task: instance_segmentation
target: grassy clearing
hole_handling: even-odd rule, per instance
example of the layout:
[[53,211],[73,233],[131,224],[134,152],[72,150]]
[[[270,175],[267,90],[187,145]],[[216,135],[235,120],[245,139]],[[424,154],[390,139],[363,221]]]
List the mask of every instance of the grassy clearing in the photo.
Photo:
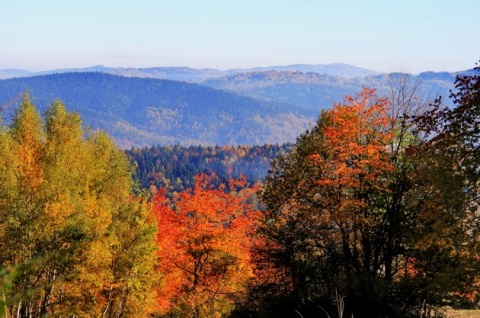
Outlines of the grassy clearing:
[[452,318],[480,318],[480,310],[447,310],[446,315],[447,313],[447,317]]

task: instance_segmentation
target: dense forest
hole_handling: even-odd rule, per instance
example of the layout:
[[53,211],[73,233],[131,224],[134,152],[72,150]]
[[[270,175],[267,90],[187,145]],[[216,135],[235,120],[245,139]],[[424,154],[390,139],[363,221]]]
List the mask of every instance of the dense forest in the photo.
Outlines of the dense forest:
[[152,186],[168,189],[169,192],[178,192],[194,186],[194,177],[203,174],[209,175],[214,185],[226,184],[231,179],[238,179],[245,177],[248,184],[252,185],[259,181],[263,181],[270,167],[270,163],[275,157],[286,154],[292,148],[292,144],[274,145],[266,144],[262,146],[191,146],[187,147],[178,145],[172,146],[157,146],[148,148],[127,150],[126,154],[135,166],[135,178],[142,188],[148,189]]
[[[440,99],[424,102],[406,79],[392,87],[390,96],[379,95],[375,89],[365,88],[323,111],[312,128],[301,134],[293,145],[186,147],[156,147],[121,151],[107,134],[86,129],[77,113],[68,112],[60,101],[54,102],[41,117],[28,93],[24,95],[9,124],[0,129],[0,315],[6,317],[306,317],[406,318],[421,317],[445,317],[443,307],[474,306],[480,299],[480,76],[476,67],[477,73],[457,76],[452,97],[455,107],[446,107]],[[274,157],[262,182],[253,182],[260,172],[251,166],[264,163]],[[237,178],[237,165],[253,172],[248,178]],[[207,173],[218,168],[221,173]],[[133,180],[137,168],[138,181]]]

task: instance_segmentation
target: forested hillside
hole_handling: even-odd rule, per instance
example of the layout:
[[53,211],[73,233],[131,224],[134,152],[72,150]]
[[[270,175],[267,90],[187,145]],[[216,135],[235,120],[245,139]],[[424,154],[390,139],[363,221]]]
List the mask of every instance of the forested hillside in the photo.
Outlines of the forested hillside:
[[292,146],[291,144],[275,145],[266,144],[262,146],[194,146],[186,147],[178,145],[174,146],[157,146],[148,148],[127,150],[126,154],[133,163],[136,169],[136,179],[143,188],[149,188],[153,185],[157,188],[165,188],[172,192],[179,192],[194,185],[194,177],[203,174],[214,176],[211,181],[216,186],[227,183],[231,179],[239,179],[243,176],[250,185],[263,180],[271,166],[271,162],[275,157],[283,155],[289,152]]
[[101,73],[68,73],[6,80],[0,81],[0,108],[7,122],[11,118],[13,109],[19,103],[21,95],[28,90],[40,112],[44,112],[55,99],[61,99],[68,110],[78,112],[88,126],[95,130],[100,128],[110,134],[121,147],[179,144],[186,145],[225,145],[279,143],[293,141],[298,134],[307,128],[313,118],[307,117],[292,106],[274,102],[267,102],[193,84],[163,80],[120,77]]
[[[445,104],[452,106],[452,100],[448,98],[456,74],[427,72],[415,75],[397,73],[374,75],[366,70],[342,65],[319,66],[311,65],[290,65],[292,66],[251,69],[256,71],[233,70],[223,73],[208,69],[202,70],[182,68],[121,69],[94,67],[84,70],[96,70],[100,72],[67,73],[0,80],[0,109],[3,117],[8,121],[23,92],[29,90],[33,100],[42,113],[57,98],[63,101],[68,110],[78,112],[93,130],[102,129],[111,135],[119,146],[123,148],[163,145],[254,145],[293,142],[298,135],[310,127],[322,109],[330,108],[333,101],[340,100],[347,94],[354,95],[364,87],[375,87],[380,95],[388,96],[395,85],[404,80],[417,86],[416,93],[419,98],[432,100],[441,95]],[[202,76],[207,79],[194,84],[175,81],[133,77],[134,76],[176,78]],[[351,71],[351,76],[335,76],[311,71],[339,74]],[[103,72],[115,72],[124,76],[114,76]]]

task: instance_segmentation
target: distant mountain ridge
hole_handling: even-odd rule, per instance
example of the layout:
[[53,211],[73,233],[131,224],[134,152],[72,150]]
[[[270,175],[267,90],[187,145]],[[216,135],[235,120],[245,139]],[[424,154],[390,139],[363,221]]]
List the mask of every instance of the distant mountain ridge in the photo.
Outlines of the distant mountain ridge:
[[128,77],[153,78],[192,82],[199,82],[214,78],[242,73],[246,73],[270,71],[286,71],[308,73],[316,73],[349,78],[356,77],[362,77],[381,74],[380,73],[351,65],[339,63],[333,64],[297,64],[282,66],[259,67],[243,69],[239,68],[227,70],[224,71],[210,68],[200,69],[185,67],[162,67],[140,68],[108,67],[100,65],[83,68],[78,68],[60,69],[38,72],[33,72],[21,70],[0,70],[0,79],[5,79],[30,76],[77,72],[99,72]]
[[271,101],[296,105],[297,109],[303,109],[307,115],[318,115],[318,111],[329,107],[335,102],[341,102],[346,94],[353,96],[364,87],[376,88],[379,94],[388,95],[391,83],[402,77],[406,77],[410,83],[418,82],[419,92],[424,98],[443,96],[446,103],[450,106],[451,102],[448,98],[450,89],[454,89],[455,73],[441,73],[429,72],[421,73],[417,76],[408,74],[398,73],[371,75],[362,78],[358,77],[350,78],[309,73],[270,70],[268,71],[236,74],[207,80],[201,83],[203,85],[236,93],[245,96]]
[[5,79],[22,77],[33,76],[35,75],[35,72],[25,71],[27,70],[13,69],[3,69],[1,70],[0,71],[0,79]]
[[366,69],[343,63],[335,63],[333,64],[295,64],[283,66],[259,67],[248,69],[233,69],[238,73],[249,73],[256,72],[275,71],[279,72],[286,71],[290,72],[311,73],[316,73],[322,75],[336,76],[345,78],[364,77],[368,76],[381,74],[382,73]]

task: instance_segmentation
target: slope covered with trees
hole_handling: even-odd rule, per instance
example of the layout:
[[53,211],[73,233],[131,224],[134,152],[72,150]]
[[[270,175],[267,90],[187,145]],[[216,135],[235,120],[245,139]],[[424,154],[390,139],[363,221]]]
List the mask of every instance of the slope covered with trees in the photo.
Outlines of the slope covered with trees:
[[[225,76],[211,70],[199,70],[176,68],[160,68],[146,69],[139,73],[134,70],[122,69],[117,73],[125,76],[115,76],[100,72],[110,72],[114,69],[98,67],[89,68],[90,72],[55,74],[0,80],[0,113],[8,122],[24,91],[28,89],[42,114],[56,98],[61,99],[69,111],[77,111],[92,129],[102,129],[111,135],[119,146],[123,148],[163,145],[232,145],[294,142],[296,137],[312,125],[322,109],[330,108],[333,101],[341,100],[345,94],[354,95],[363,87],[374,87],[380,95],[388,95],[390,85],[400,77],[408,76],[413,81],[418,81],[418,94],[422,97],[444,96],[444,103],[452,104],[447,97],[449,89],[453,88],[456,73],[422,73],[417,76],[397,73],[377,75],[354,76],[358,70],[347,68],[346,72],[351,75],[333,76],[329,69],[343,69],[342,65],[332,66],[327,69],[305,65],[294,65],[290,67],[275,67],[267,69],[235,70]],[[170,77],[209,74],[210,79],[195,84],[138,77],[145,76],[161,76],[163,74]],[[65,72],[75,70],[59,70]]]
[[270,167],[270,162],[276,157],[289,152],[292,144],[274,145],[266,144],[262,146],[192,146],[186,147],[178,145],[174,146],[159,146],[148,148],[127,150],[126,154],[135,166],[135,178],[139,183],[141,187],[148,189],[153,186],[158,189],[164,188],[171,192],[178,192],[194,186],[194,177],[202,174],[210,175],[212,184],[216,186],[227,183],[231,179],[239,179],[245,176],[247,183],[252,184],[263,181]]
[[279,143],[293,141],[298,134],[307,127],[311,119],[283,104],[263,101],[193,84],[163,80],[120,77],[101,73],[68,73],[6,80],[0,80],[0,107],[3,116],[8,122],[23,93],[28,90],[42,114],[56,98],[62,100],[68,110],[78,112],[91,129],[101,129],[111,135],[119,146],[124,148],[172,144],[193,145],[225,145]]

